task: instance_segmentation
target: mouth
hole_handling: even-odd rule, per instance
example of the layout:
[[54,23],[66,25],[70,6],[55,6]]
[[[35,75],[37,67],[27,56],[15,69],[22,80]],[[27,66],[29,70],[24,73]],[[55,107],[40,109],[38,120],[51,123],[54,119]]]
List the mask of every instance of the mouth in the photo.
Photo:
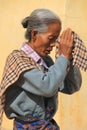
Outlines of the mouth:
[[50,54],[50,52],[49,51],[45,51],[46,54]]
[[50,54],[53,49],[52,47],[49,47],[45,49],[45,53],[46,55]]
[[46,50],[45,53],[47,54],[51,54],[49,53],[53,50]]

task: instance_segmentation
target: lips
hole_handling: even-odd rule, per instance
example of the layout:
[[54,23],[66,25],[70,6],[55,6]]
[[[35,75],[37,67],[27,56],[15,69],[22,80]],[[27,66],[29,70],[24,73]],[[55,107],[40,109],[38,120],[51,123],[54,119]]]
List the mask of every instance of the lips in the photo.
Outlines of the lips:
[[52,47],[48,47],[50,48],[46,48],[48,49],[46,50],[45,51],[46,54],[50,54],[50,52],[51,52],[53,48]]
[[46,54],[50,54],[50,51],[45,51]]
[[46,50],[45,53],[47,54],[51,54],[49,53],[53,50]]

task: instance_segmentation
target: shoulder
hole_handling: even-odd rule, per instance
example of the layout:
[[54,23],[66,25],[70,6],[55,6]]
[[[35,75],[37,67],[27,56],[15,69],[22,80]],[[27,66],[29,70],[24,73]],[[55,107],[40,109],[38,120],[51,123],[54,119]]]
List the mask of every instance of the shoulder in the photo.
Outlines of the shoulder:
[[10,57],[19,57],[24,56],[28,57],[28,56],[24,51],[20,50],[14,50],[7,56]]
[[18,63],[25,61],[27,62],[28,60],[28,63],[31,59],[24,51],[20,50],[13,50],[8,56],[6,61],[10,63],[15,63],[13,62]]

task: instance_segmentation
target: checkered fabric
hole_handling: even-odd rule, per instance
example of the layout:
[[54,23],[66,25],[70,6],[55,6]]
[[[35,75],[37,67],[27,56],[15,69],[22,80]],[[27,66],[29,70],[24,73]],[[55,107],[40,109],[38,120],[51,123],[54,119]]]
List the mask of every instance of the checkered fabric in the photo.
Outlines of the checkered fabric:
[[[74,41],[73,46],[74,44],[72,52],[73,59],[72,60],[72,64],[79,67],[81,69],[85,71],[87,71],[87,50],[83,42],[78,35],[74,32],[73,33],[74,38],[73,43]],[[58,56],[59,46],[58,48],[59,44],[57,43],[59,43],[57,40],[56,49],[56,53],[55,55],[56,59],[59,55]]]
[[73,56],[73,65],[75,65],[82,69],[82,70],[87,71],[87,50],[83,42],[80,38],[76,33],[73,33],[74,37],[74,43]]
[[21,50],[22,51],[16,50],[14,50],[8,57],[6,62],[3,75],[2,80],[0,86],[0,130],[1,128],[2,118],[3,114],[3,110],[5,99],[5,95],[4,93],[7,88],[17,81],[20,75],[25,71],[30,70],[34,68],[36,68],[42,71],[41,67],[37,64],[36,64],[34,60],[27,55],[26,53]]

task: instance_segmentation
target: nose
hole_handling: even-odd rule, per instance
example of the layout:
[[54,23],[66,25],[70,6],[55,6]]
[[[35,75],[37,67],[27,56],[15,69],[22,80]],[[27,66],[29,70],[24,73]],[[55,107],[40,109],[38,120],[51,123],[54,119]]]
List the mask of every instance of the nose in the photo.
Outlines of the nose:
[[55,47],[56,43],[57,42],[51,42],[50,46],[53,47]]

